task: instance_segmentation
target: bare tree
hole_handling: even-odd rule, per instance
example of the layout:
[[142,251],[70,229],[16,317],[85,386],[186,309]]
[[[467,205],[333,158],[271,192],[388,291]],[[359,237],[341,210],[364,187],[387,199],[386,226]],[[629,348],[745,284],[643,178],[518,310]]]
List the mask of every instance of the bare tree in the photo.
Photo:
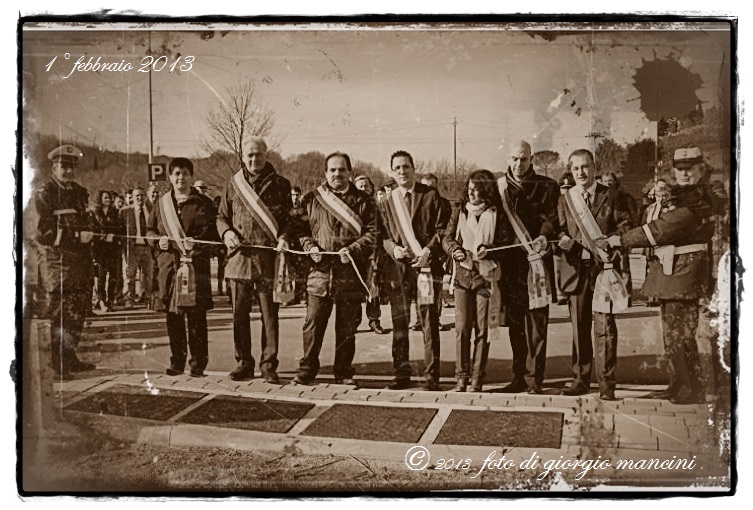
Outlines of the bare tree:
[[[202,147],[219,165],[206,171],[207,178],[222,180],[226,179],[241,166],[244,141],[253,136],[270,137],[274,126],[274,111],[257,99],[256,86],[252,80],[245,80],[238,85],[226,89],[227,99],[220,99],[219,103],[216,108],[208,113],[206,119],[209,126],[209,137],[202,142]],[[276,142],[267,140],[271,149],[276,146]]]

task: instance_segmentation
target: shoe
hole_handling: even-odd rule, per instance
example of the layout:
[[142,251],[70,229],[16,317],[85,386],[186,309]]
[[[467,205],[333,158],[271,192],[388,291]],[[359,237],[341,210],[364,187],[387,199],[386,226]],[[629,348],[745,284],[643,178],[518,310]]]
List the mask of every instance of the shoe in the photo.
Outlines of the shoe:
[[291,384],[297,385],[312,386],[316,384],[314,380],[303,378],[305,377],[299,376],[295,376],[291,382],[293,383]]
[[379,322],[380,321],[372,321],[369,323],[370,327],[371,331],[372,331],[378,334],[385,334],[386,332],[382,327]]
[[422,326],[420,322],[418,322],[409,327],[413,331],[422,331]]
[[170,376],[176,376],[184,374],[184,370],[180,370],[172,367],[170,367],[166,369],[165,373]]
[[411,385],[411,379],[396,379],[383,389],[390,390],[401,390],[408,389]]
[[479,393],[483,392],[482,385],[480,384],[472,384],[471,387],[470,391],[475,393]]
[[64,354],[64,369],[71,372],[81,372],[90,371],[96,369],[96,365],[90,363],[86,363],[79,360],[74,351],[66,351]]
[[453,328],[453,324],[444,324],[439,326],[439,330],[442,331],[448,331],[452,329]]
[[666,388],[668,389],[655,391],[648,394],[645,398],[654,399],[668,400],[674,396],[674,392],[671,388]]
[[619,400],[615,397],[614,391],[601,391],[599,395],[599,399],[605,401],[615,401]]
[[502,391],[506,393],[517,393],[522,392],[527,390],[527,385],[525,381],[521,379],[513,379],[509,384],[503,387]]
[[341,378],[336,378],[334,382],[336,384],[352,386],[356,386],[354,379],[350,378],[345,378],[339,379]]
[[198,377],[196,378],[206,377],[203,371],[204,370],[195,369],[191,369],[190,372],[191,377]]
[[421,384],[421,389],[424,391],[441,391],[441,387],[440,387],[438,382],[436,381],[427,381]]
[[539,395],[543,394],[543,389],[542,391],[541,387],[536,386],[534,387],[528,387],[526,390],[528,394]]
[[246,367],[239,366],[229,373],[230,379],[234,381],[241,381],[247,379],[251,379],[254,377],[253,370]]
[[451,390],[449,391],[454,392],[466,392],[467,388],[468,382],[464,380],[458,380],[456,386]]
[[590,389],[582,384],[572,385],[566,388],[561,391],[561,395],[570,396],[579,396],[584,395],[589,393]]
[[134,302],[130,299],[126,299],[124,303],[124,308],[128,310],[133,309],[134,307]]
[[266,374],[263,374],[264,381],[269,384],[280,384],[280,380],[278,375],[275,373],[270,373]]

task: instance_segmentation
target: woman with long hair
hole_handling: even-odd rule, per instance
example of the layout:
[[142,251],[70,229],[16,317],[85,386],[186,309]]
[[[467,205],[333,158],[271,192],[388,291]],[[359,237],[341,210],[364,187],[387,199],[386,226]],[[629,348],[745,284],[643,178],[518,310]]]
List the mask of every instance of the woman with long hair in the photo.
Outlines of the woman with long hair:
[[[462,392],[466,391],[470,379],[472,391],[482,391],[489,349],[489,327],[498,325],[501,305],[499,282],[501,271],[498,255],[487,251],[492,247],[512,244],[514,236],[503,211],[496,178],[490,171],[482,169],[472,172],[466,183],[462,201],[455,210],[443,241],[444,250],[452,257],[454,265],[454,286],[456,325],[456,372],[457,384],[453,391]],[[473,354],[471,358],[471,336],[474,329]]]

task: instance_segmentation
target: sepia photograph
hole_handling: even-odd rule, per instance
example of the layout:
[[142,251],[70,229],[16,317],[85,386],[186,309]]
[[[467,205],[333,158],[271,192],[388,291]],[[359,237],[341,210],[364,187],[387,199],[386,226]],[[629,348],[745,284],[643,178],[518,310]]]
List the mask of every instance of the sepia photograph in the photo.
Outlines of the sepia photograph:
[[736,404],[738,274],[737,235],[738,167],[737,18],[730,16],[475,16],[401,15],[156,18],[105,14],[68,16],[26,15],[18,20],[17,316],[17,491],[21,496],[70,495],[253,497],[356,495],[397,497],[431,493],[517,495],[732,495],[737,489]]

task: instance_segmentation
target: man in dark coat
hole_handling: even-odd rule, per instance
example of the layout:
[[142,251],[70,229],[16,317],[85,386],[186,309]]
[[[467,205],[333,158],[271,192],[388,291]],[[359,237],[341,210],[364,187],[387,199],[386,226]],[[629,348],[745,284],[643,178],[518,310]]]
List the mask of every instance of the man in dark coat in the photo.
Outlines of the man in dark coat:
[[[132,189],[133,205],[119,212],[126,239],[124,245],[127,264],[126,276],[127,280],[126,307],[131,309],[134,302],[150,302],[154,267],[154,260],[150,243],[145,239],[147,218],[151,212],[152,207],[146,200],[145,191],[139,187]],[[135,289],[136,277],[139,270],[141,271],[141,294],[137,297]]]
[[663,207],[658,217],[639,227],[609,238],[609,245],[627,248],[653,248],[653,254],[649,261],[643,291],[645,295],[656,296],[660,302],[665,352],[670,368],[670,383],[667,389],[652,395],[657,398],[667,398],[675,404],[705,403],[706,399],[702,381],[696,334],[699,316],[699,299],[708,296],[709,269],[708,258],[708,244],[714,233],[713,216],[722,212],[729,202],[710,193],[706,185],[707,169],[699,147],[678,148],[673,155],[674,183],[671,183],[667,206]]
[[393,325],[393,361],[396,379],[386,388],[391,389],[404,389],[410,386],[411,367],[409,356],[409,323],[411,296],[417,295],[417,314],[421,323],[424,341],[424,390],[439,390],[440,358],[439,318],[436,303],[421,303],[421,293],[416,291],[419,275],[424,283],[428,279],[435,297],[441,290],[444,254],[440,235],[446,228],[448,219],[444,214],[438,191],[416,181],[415,170],[412,156],[403,150],[391,155],[391,176],[398,185],[380,205],[385,223],[385,234],[383,246],[387,254],[396,264],[389,276],[390,296]]
[[[597,278],[604,266],[599,254],[593,250],[593,245],[585,238],[571,208],[575,203],[571,197],[575,193],[580,195],[603,236],[622,233],[631,227],[631,212],[623,194],[616,189],[595,182],[596,167],[593,155],[589,150],[581,149],[572,153],[568,160],[568,169],[572,172],[576,185],[560,197],[558,209],[560,236],[559,246],[564,252],[559,270],[560,286],[564,294],[568,296],[569,311],[573,328],[572,366],[574,379],[570,386],[563,390],[563,394],[573,396],[589,393],[594,352],[592,337],[592,323],[595,337],[597,375],[600,387],[600,397],[605,400],[615,400],[615,372],[617,360],[617,329],[614,314],[592,311],[592,302]],[[618,250],[610,250],[610,263],[619,263]]]
[[64,145],[54,149],[47,155],[52,164],[51,180],[36,191],[34,200],[38,219],[36,237],[39,249],[39,262],[46,286],[48,309],[43,315],[51,321],[52,364],[57,377],[63,380],[72,378],[72,372],[94,370],[94,365],[80,361],[74,352],[78,344],[86,316],[91,309],[91,280],[93,267],[91,242],[93,237],[93,226],[87,213],[88,191],[75,182],[75,169],[79,160],[83,155],[79,149],[71,145]]
[[[308,276],[307,289],[308,297],[306,317],[303,328],[303,355],[294,382],[300,384],[313,384],[319,370],[319,354],[332,309],[336,306],[335,327],[335,356],[333,370],[336,384],[354,385],[352,361],[355,354],[355,334],[361,319],[361,308],[367,294],[364,284],[377,229],[374,201],[351,183],[352,169],[350,158],[345,153],[335,152],[326,157],[326,182],[305,196],[302,203],[308,220],[295,223],[294,237],[298,239],[304,251],[309,253],[313,263]],[[321,251],[338,253],[338,255],[321,255]]]
[[[524,242],[515,227],[525,230],[527,247],[504,250],[500,284],[513,354],[513,378],[505,391],[512,392],[527,391],[531,393],[540,393],[545,374],[548,314],[551,295],[549,276],[541,266],[552,266],[545,260],[553,255],[548,245],[548,240],[556,239],[558,231],[557,206],[560,190],[556,181],[548,177],[536,174],[531,163],[531,146],[522,140],[513,144],[508,157],[507,173],[499,179],[500,191],[503,201],[518,220],[510,221],[520,244]],[[537,271],[543,272],[535,289],[529,286],[529,272],[533,271],[533,263],[529,259],[539,259]]]
[[[166,312],[166,322],[171,351],[170,366],[166,371],[167,375],[175,376],[183,373],[189,349],[191,356],[189,362],[190,374],[195,377],[202,377],[208,362],[208,331],[206,314],[213,306],[210,272],[211,244],[194,242],[199,241],[219,242],[216,226],[216,210],[211,199],[190,186],[193,180],[193,164],[186,158],[175,158],[170,163],[168,172],[173,189],[166,193],[156,201],[147,226],[150,237],[160,237],[159,241],[150,243],[158,250],[156,259],[158,268],[156,310]],[[192,275],[180,273],[179,268],[186,261],[190,262]],[[168,224],[174,211],[172,219],[182,232],[180,239]],[[181,298],[181,291],[193,293],[192,303],[186,303]]]
[[224,277],[230,280],[235,350],[235,356],[238,366],[229,374],[232,380],[241,380],[253,377],[255,361],[251,354],[250,314],[253,296],[257,297],[261,312],[262,322],[261,346],[262,356],[259,364],[262,375],[267,382],[275,383],[280,382],[277,373],[278,332],[278,317],[279,303],[274,303],[275,267],[276,252],[272,248],[287,248],[291,186],[289,181],[277,173],[274,168],[267,160],[267,144],[262,138],[252,137],[244,143],[243,166],[227,184],[222,197],[217,219],[217,229],[228,249],[228,257]]

